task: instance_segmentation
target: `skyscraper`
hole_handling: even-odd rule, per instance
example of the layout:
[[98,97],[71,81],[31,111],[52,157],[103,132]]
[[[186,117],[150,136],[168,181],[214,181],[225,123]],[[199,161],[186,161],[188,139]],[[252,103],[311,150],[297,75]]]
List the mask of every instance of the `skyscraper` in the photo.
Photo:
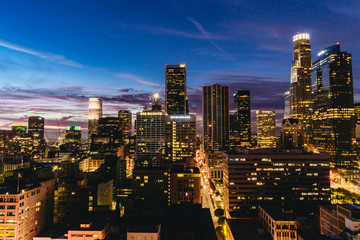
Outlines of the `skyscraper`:
[[270,111],[258,110],[257,112],[256,110],[257,120],[257,143],[259,148],[276,148],[276,144],[275,117],[275,111]]
[[44,118],[43,118],[39,116],[32,116],[28,118],[28,133],[31,138],[38,138],[43,139],[44,137]]
[[250,91],[248,90],[241,90],[243,91],[238,91],[234,94],[235,114],[237,114],[237,117],[239,121],[239,129],[240,143],[241,147],[249,147],[250,145],[251,133],[251,122],[250,101]]
[[204,150],[222,150],[227,148],[229,144],[229,105],[228,86],[222,86],[218,84],[214,84],[210,86],[203,86],[202,106],[203,112],[203,118]]
[[299,119],[300,123],[303,127],[304,131],[304,144],[306,148],[311,140],[311,134],[310,129],[311,125],[310,121],[311,115],[310,116],[311,94],[311,48],[309,40],[310,38],[309,34],[305,33],[301,33],[293,36],[293,60],[291,65],[290,94],[290,117],[295,119]]
[[286,91],[284,94],[285,107],[284,110],[284,119],[290,118],[290,107],[291,109],[290,104],[290,91]]
[[196,149],[196,115],[167,115],[165,118],[165,159],[170,162],[184,161],[188,158],[195,157]]
[[166,65],[166,113],[170,115],[175,114],[189,114],[186,92],[186,68],[184,63],[179,65]]
[[67,126],[65,134],[65,142],[67,146],[67,149],[75,150],[79,150],[81,145],[81,127],[79,126]]
[[161,105],[159,105],[159,98],[158,94],[154,94],[154,104],[150,110],[137,113],[136,118],[136,159],[137,165],[146,166],[152,166],[156,167],[161,166],[164,155],[165,147],[165,113],[161,109]]
[[319,52],[317,60],[313,64],[312,76],[313,122],[313,141],[314,147],[320,152],[330,154],[330,159],[331,167],[340,168],[351,168],[356,167],[355,159],[356,155],[353,148],[355,141],[355,119],[353,89],[352,62],[351,54],[344,51],[340,51],[340,45],[339,44],[328,47]]
[[130,110],[121,110],[118,112],[118,116],[120,120],[120,126],[122,130],[123,138],[123,140],[128,139],[130,136],[131,138],[132,122],[132,114]]
[[98,121],[102,116],[102,100],[99,98],[89,98],[89,107],[88,126],[88,136],[89,146],[91,143],[91,138],[92,134],[96,134],[98,131]]

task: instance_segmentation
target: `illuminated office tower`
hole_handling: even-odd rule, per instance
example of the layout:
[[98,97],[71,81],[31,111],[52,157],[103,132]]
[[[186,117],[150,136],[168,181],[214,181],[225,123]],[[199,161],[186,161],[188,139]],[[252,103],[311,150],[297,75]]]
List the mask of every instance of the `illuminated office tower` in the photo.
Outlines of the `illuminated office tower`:
[[353,89],[352,62],[351,54],[344,51],[340,51],[340,45],[338,44],[324,49],[318,55],[317,60],[313,63],[312,78],[312,83],[313,115],[312,119],[313,123],[313,142],[314,146],[319,152],[329,154],[330,158],[331,167],[340,168],[351,168],[356,167],[355,159],[356,155],[353,148],[355,141],[355,119]]
[[27,134],[26,135],[26,130],[27,126],[26,125],[16,124],[14,125],[12,125],[12,131],[14,135],[15,138],[25,138]]
[[257,112],[256,110],[257,120],[257,143],[259,148],[276,148],[276,141],[275,120],[275,111],[270,111],[258,110]]
[[305,33],[301,33],[293,36],[293,60],[291,65],[290,94],[290,117],[295,119],[299,119],[300,123],[304,130],[304,147],[307,148],[311,141],[311,130],[310,132],[311,124],[310,106],[311,104],[311,48],[309,40],[310,38],[309,34]]
[[284,94],[285,105],[284,112],[284,119],[290,118],[290,91],[286,91]]
[[67,126],[65,134],[65,142],[68,148],[73,149],[75,150],[76,148],[78,151],[81,145],[81,127],[79,126]]
[[238,151],[242,149],[241,145],[240,136],[240,121],[238,118],[238,117],[237,113],[233,114],[230,114],[229,117],[230,118],[229,123],[229,149],[231,150]]
[[235,114],[237,114],[237,117],[239,121],[239,131],[240,143],[241,147],[249,147],[250,145],[251,133],[251,121],[250,100],[250,91],[248,90],[241,90],[243,91],[238,91],[234,94]]
[[162,164],[162,160],[164,156],[165,146],[165,113],[161,110],[161,106],[159,103],[159,95],[155,93],[154,98],[154,103],[149,111],[138,112],[136,116],[136,164],[142,166],[152,166],[157,167]]
[[91,143],[91,138],[92,134],[97,134],[98,132],[98,121],[102,116],[102,100],[99,98],[89,98],[89,107],[88,126],[88,136],[89,146]]
[[120,119],[117,117],[103,117],[98,120],[98,133],[92,135],[91,151],[95,151],[105,153],[105,152],[110,153],[114,153],[118,152],[119,149],[122,144],[122,135],[120,125]]
[[188,105],[186,93],[186,68],[184,63],[179,65],[166,65],[166,113],[170,115],[175,114],[180,114],[184,115],[189,113],[188,109]]
[[38,138],[43,139],[44,137],[44,118],[43,118],[39,116],[32,116],[28,118],[28,133],[31,138]]
[[210,86],[203,86],[202,104],[203,114],[203,118],[204,150],[223,150],[227,148],[229,144],[229,105],[228,86],[222,86],[218,84],[214,84]]
[[354,103],[355,115],[356,121],[356,125],[355,134],[357,142],[359,143],[360,139],[360,103]]
[[120,110],[118,113],[118,117],[120,120],[120,126],[122,130],[123,138],[124,140],[129,138],[131,137],[132,123],[132,114],[130,110]]
[[165,118],[165,159],[169,162],[186,162],[187,158],[195,157],[196,149],[196,115],[167,115]]

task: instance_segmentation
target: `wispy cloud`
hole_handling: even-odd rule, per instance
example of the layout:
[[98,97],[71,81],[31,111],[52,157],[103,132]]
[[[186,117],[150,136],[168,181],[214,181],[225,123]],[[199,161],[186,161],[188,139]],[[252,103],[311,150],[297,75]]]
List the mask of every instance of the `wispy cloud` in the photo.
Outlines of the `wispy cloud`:
[[142,30],[147,32],[148,33],[156,35],[166,35],[177,36],[194,39],[207,39],[209,38],[217,40],[224,40],[229,38],[229,36],[213,34],[209,36],[206,36],[201,33],[190,32],[177,29],[168,28],[160,26],[153,26],[149,25],[135,24],[117,23],[117,25],[123,28],[134,30]]
[[194,25],[197,29],[197,30],[201,32],[201,33],[204,37],[207,40],[217,49],[223,54],[226,56],[230,57],[230,55],[223,50],[219,45],[215,43],[209,32],[205,30],[203,26],[197,21],[190,17],[187,17],[187,18],[190,22],[194,24]]
[[151,86],[155,86],[159,87],[161,85],[158,83],[152,82],[141,77],[133,74],[123,73],[118,73],[114,75],[117,77],[126,80],[133,80],[140,83]]
[[74,61],[70,60],[65,57],[64,56],[51,53],[46,53],[35,50],[14,44],[0,39],[0,46],[16,51],[28,54],[44,59],[60,64],[73,67],[80,68],[85,67],[81,64]]

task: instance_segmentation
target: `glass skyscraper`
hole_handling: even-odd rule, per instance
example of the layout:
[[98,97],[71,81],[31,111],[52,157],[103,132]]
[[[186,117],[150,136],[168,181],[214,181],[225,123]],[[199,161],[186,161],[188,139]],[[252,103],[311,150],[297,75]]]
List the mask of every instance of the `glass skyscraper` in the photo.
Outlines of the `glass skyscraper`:
[[351,168],[356,167],[356,155],[354,150],[355,136],[355,119],[353,89],[352,62],[351,54],[344,51],[340,51],[340,45],[338,44],[329,47],[319,52],[317,59],[313,64],[312,77],[312,92],[313,106],[312,104],[313,115],[312,119],[313,125],[313,141],[314,147],[320,152],[330,154],[331,167],[340,168]]
[[310,144],[311,138],[311,130],[310,132],[311,123],[310,119],[311,117],[310,113],[311,97],[311,48],[309,40],[310,38],[309,34],[305,33],[299,33],[293,37],[293,60],[291,65],[290,94],[290,117],[294,119],[299,119],[299,124],[303,127],[304,131],[304,145],[306,148]]

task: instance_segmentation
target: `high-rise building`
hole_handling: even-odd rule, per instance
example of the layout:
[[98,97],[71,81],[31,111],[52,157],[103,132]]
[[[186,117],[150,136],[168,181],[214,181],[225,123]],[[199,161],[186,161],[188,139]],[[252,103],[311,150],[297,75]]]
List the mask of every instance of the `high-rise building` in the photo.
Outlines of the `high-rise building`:
[[302,128],[300,124],[298,119],[287,118],[289,119],[283,119],[282,123],[280,139],[281,147],[287,149],[302,148],[303,146]]
[[311,104],[311,47],[309,42],[310,38],[309,34],[305,33],[299,33],[293,37],[293,60],[291,65],[290,94],[290,118],[298,119],[304,130],[304,145],[306,148],[310,144],[311,138],[311,130],[310,132],[311,122],[310,123],[311,116],[310,112]]
[[229,144],[229,103],[228,86],[222,86],[218,84],[214,84],[210,86],[203,86],[202,106],[203,112],[203,132],[204,150],[219,150],[226,149]]
[[196,115],[167,115],[165,118],[165,159],[169,162],[186,162],[186,159],[195,157],[196,149]]
[[12,130],[15,138],[23,138],[27,137],[26,131],[27,127],[26,125],[19,124],[16,124],[12,125]]
[[65,145],[66,143],[68,150],[69,148],[74,150],[77,149],[78,151],[81,145],[81,127],[79,126],[67,126],[65,134]]
[[250,91],[248,90],[241,90],[243,91],[238,91],[234,94],[235,114],[237,114],[237,117],[239,121],[239,131],[240,143],[241,147],[249,147],[250,145],[251,133],[251,121],[250,100]]
[[312,95],[313,103],[312,107],[313,141],[314,147],[320,152],[330,154],[331,167],[342,168],[351,168],[356,167],[356,154],[354,150],[355,136],[355,119],[353,89],[352,62],[351,54],[344,51],[340,51],[340,45],[337,44],[324,49],[319,53],[317,59],[313,64],[312,77]]
[[120,120],[120,125],[122,132],[123,137],[123,141],[125,141],[129,138],[131,137],[132,132],[132,114],[130,110],[120,110],[118,113],[118,117]]
[[109,152],[116,153],[119,149],[122,144],[122,134],[120,124],[121,126],[120,119],[117,117],[103,117],[105,118],[100,118],[98,121],[98,127],[97,134],[93,134],[92,136],[91,151],[105,152]]
[[230,118],[229,125],[229,146],[228,148],[235,151],[242,149],[241,145],[240,136],[240,121],[238,118],[238,117],[237,113],[233,114],[230,114],[229,117]]
[[303,209],[307,208],[318,209],[318,204],[328,204],[330,201],[329,158],[327,155],[306,153],[299,149],[286,151],[269,149],[258,149],[256,150],[248,150],[243,153],[231,154],[233,153],[224,154],[224,171],[223,175],[224,191],[224,209],[228,218],[229,214],[232,217],[244,214],[255,213],[258,205],[267,203],[276,204],[286,204]]
[[159,103],[159,98],[158,94],[154,94],[154,103],[149,110],[137,113],[136,118],[136,164],[140,164],[142,166],[161,166],[165,151],[165,113],[163,112]]
[[284,112],[284,119],[290,118],[290,107],[291,109],[290,105],[291,107],[290,103],[290,99],[291,95],[290,96],[290,91],[286,91],[284,94],[285,105]]
[[258,110],[256,111],[257,119],[257,144],[259,148],[276,148],[276,134],[275,115],[275,111],[270,111]]
[[31,138],[38,138],[43,139],[44,137],[44,118],[39,116],[32,116],[28,118],[28,133]]
[[357,142],[359,143],[360,139],[360,103],[354,103],[355,116],[356,120],[356,125],[355,134]]
[[0,154],[10,155],[14,154],[14,134],[12,130],[5,130],[1,129],[0,132]]
[[170,115],[175,114],[179,114],[183,115],[189,113],[188,109],[188,105],[186,93],[186,68],[184,63],[179,65],[166,65],[166,113]]
[[97,134],[98,132],[98,121],[102,116],[102,99],[98,98],[89,98],[89,107],[88,126],[88,135],[89,147],[91,143],[91,138],[92,134]]

